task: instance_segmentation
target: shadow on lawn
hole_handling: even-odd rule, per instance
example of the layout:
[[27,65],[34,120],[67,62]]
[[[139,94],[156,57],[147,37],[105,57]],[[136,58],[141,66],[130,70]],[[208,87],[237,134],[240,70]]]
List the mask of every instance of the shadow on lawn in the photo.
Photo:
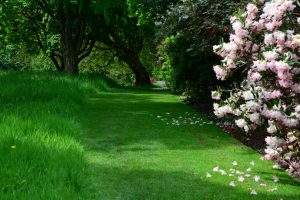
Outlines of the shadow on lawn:
[[[194,110],[179,102],[177,98],[171,96],[165,92],[149,92],[145,95],[144,90],[138,91],[122,90],[111,93],[104,93],[96,97],[91,98],[89,102],[85,107],[84,113],[82,117],[83,131],[85,142],[89,151],[95,153],[98,158],[104,155],[115,157],[124,155],[118,153],[142,153],[145,151],[168,150],[193,150],[198,151],[203,156],[212,154],[203,150],[207,150],[220,151],[220,156],[225,148],[230,148],[230,151],[235,151],[236,147],[241,147],[241,144],[223,132],[216,125],[208,125],[204,127],[188,126],[168,126],[155,117],[169,112],[174,116],[179,116],[187,111],[192,112]],[[292,194],[290,193],[283,196],[276,196],[276,192],[272,193],[265,192],[255,196],[251,196],[248,190],[243,190],[240,188],[230,188],[227,183],[222,184],[215,182],[211,179],[201,178],[201,174],[187,173],[179,171],[161,171],[149,169],[133,169],[133,166],[128,166],[124,163],[118,163],[119,167],[109,162],[105,165],[96,162],[97,158],[95,162],[90,164],[91,174],[90,178],[92,183],[90,190],[95,190],[88,193],[99,194],[88,199],[128,199],[132,200],[141,199],[205,199],[209,200],[220,199],[277,199],[291,199],[295,200],[300,199],[299,193]],[[296,185],[293,181],[289,181],[286,175],[282,175],[284,184]],[[236,154],[242,154],[246,151],[241,151],[237,150]],[[191,155],[191,153],[181,155]]]
[[200,174],[192,174],[175,171],[161,171],[148,169],[144,170],[138,169],[131,169],[124,167],[112,167],[93,163],[93,170],[98,172],[98,178],[93,173],[91,177],[87,177],[95,184],[88,188],[90,195],[95,194],[95,196],[90,196],[89,199],[106,199],[139,200],[145,200],[143,199],[154,200],[162,199],[171,200],[219,200],[229,200],[252,199],[277,200],[281,199],[288,200],[295,200],[300,199],[299,193],[287,194],[283,195],[278,193],[281,191],[271,192],[264,191],[263,193],[258,191],[259,195],[255,196],[250,195],[250,191],[238,187],[234,188],[227,186],[229,183],[217,183],[212,179],[202,178]]
[[[179,102],[177,98],[165,92],[155,92],[148,94],[141,93],[134,91],[133,92],[120,90],[113,93],[104,93],[96,97],[91,98],[88,103],[84,108],[82,119],[84,125],[83,129],[83,133],[88,133],[86,139],[90,145],[87,145],[93,150],[106,152],[115,151],[127,151],[153,150],[151,146],[154,143],[160,143],[162,148],[166,148],[170,150],[189,149],[201,150],[209,148],[213,149],[228,145],[229,144],[239,146],[240,144],[229,136],[222,132],[220,128],[214,125],[196,126],[185,125],[179,126],[166,125],[166,122],[163,122],[156,118],[157,115],[166,115],[167,111],[171,113],[170,118],[177,118],[182,115],[187,111],[196,114],[191,108]],[[136,147],[135,144],[145,144],[141,147]],[[202,116],[197,114],[200,118],[204,118]]]
[[[288,176],[284,173],[279,173],[281,174],[276,174],[276,175],[279,179],[279,183],[283,185],[289,185],[296,186],[300,187],[300,182],[296,180],[294,180],[290,177]],[[272,176],[275,174],[267,172],[263,171],[265,172],[258,172],[268,178],[264,178],[268,181],[271,182],[274,180],[272,180]],[[300,198],[300,193],[298,198],[299,200]]]

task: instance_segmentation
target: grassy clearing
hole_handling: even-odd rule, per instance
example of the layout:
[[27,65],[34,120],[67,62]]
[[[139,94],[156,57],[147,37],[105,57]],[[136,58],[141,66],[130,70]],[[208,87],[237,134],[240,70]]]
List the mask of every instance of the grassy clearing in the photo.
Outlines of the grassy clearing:
[[85,179],[85,172],[86,164],[84,156],[84,150],[79,138],[78,113],[81,105],[87,95],[109,89],[106,84],[101,78],[93,79],[86,77],[73,78],[56,74],[11,73],[1,72],[0,77],[0,158],[0,199],[81,199],[83,195],[86,184]]
[[[188,200],[195,199],[219,200],[224,199],[233,200],[245,199],[296,200],[300,199],[299,188],[300,184],[289,177],[283,172],[272,169],[273,162],[262,161],[259,154],[243,145],[223,132],[215,125],[207,123],[206,119],[179,101],[177,97],[164,92],[155,92],[139,90],[115,90],[111,92],[106,92],[91,98],[82,111],[81,117],[84,142],[87,147],[87,157],[89,165],[87,178],[91,184],[85,199],[120,199],[124,200],[161,199]],[[243,183],[237,181],[237,174],[233,177],[223,176],[218,173],[213,172],[213,167],[218,166],[228,172],[232,165],[232,161],[238,161],[239,166],[234,167],[244,172],[247,168],[252,167],[251,178],[247,178]],[[201,118],[203,125],[196,124],[170,125],[172,118],[181,119],[186,112],[197,118]],[[262,178],[258,184],[252,179],[255,174]],[[277,183],[272,182],[272,176],[277,176],[281,180]],[[255,189],[258,195],[251,196],[249,188]],[[231,180],[235,180],[236,187],[232,188],[229,184]],[[211,172],[212,178],[206,178],[206,172]],[[267,183],[267,187],[260,186],[259,183]],[[250,165],[249,161],[255,161],[255,166]],[[278,189],[272,192],[267,190],[277,188]]]
[[[0,109],[0,199],[92,199],[126,199],[130,200],[147,199],[205,199],[209,200],[216,199],[274,199],[295,200],[300,199],[299,190],[299,183],[290,178],[283,172],[272,169],[273,163],[260,160],[260,155],[236,141],[190,108],[179,101],[177,97],[166,92],[137,89],[110,89],[104,80],[98,77],[69,77],[56,74],[0,73]],[[237,177],[223,176],[211,170],[216,166],[228,171],[234,161],[240,162],[236,168],[244,172],[248,167],[252,167],[251,176],[258,175],[262,178],[258,184],[249,177],[242,183],[236,181]],[[255,189],[259,195],[251,197],[249,188]],[[280,178],[278,183],[271,182],[272,175]],[[233,179],[237,187],[233,188],[228,185]],[[267,183],[268,187],[260,187],[259,183]],[[255,166],[248,165],[250,161],[255,161]],[[211,174],[211,178],[206,178],[207,171]],[[277,190],[272,192],[267,190],[277,187]],[[190,122],[201,121],[195,124]]]

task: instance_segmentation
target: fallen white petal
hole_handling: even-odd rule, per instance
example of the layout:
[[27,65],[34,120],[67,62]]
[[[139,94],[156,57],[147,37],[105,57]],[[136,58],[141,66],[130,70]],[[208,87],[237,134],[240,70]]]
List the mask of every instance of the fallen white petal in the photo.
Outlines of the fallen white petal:
[[257,192],[254,190],[252,190],[250,194],[253,195],[257,195]]
[[213,176],[211,174],[207,172],[206,177],[209,178]]
[[221,174],[222,175],[226,175],[227,173],[223,170],[219,170],[219,171]]
[[244,182],[245,178],[243,176],[239,176],[238,179],[239,182]]
[[231,181],[229,184],[229,186],[234,187],[236,186],[234,182],[235,181]]
[[279,165],[275,164],[274,166],[273,164],[273,169],[281,169],[281,167]]
[[260,180],[260,176],[254,176],[254,180],[257,182],[261,181]]
[[279,180],[279,178],[275,176],[272,177],[273,182],[278,182]]
[[276,187],[274,188],[272,188],[267,191],[272,192],[278,190],[278,188]]
[[218,172],[219,171],[219,167],[217,166],[213,168],[214,173],[215,172]]

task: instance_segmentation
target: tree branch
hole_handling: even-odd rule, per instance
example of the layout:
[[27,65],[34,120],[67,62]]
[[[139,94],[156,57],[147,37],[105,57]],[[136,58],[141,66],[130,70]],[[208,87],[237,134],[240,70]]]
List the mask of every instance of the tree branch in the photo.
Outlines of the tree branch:
[[85,51],[84,53],[83,51],[81,56],[80,54],[78,60],[80,63],[80,61],[89,55],[90,55],[90,54],[92,51],[95,45],[96,41],[95,40],[91,40],[89,44],[89,45]]
[[52,54],[48,57],[51,59],[55,66],[58,71],[63,71],[63,66],[61,65],[59,65],[59,63],[57,59],[56,60],[56,56],[58,56],[60,55]]

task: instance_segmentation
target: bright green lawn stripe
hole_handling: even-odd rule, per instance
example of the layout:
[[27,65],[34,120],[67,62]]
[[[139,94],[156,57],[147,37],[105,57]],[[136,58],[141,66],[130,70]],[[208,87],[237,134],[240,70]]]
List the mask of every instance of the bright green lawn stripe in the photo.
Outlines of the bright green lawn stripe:
[[[178,98],[165,92],[160,92],[126,89],[128,90],[116,90],[112,92],[105,92],[91,98],[82,110],[82,133],[88,153],[87,158],[89,163],[88,178],[91,184],[86,199],[126,199],[130,200],[141,199],[210,199],[231,199],[289,199],[293,200],[300,199],[300,184],[289,177],[283,172],[272,169],[273,162],[260,161],[260,155],[232,138],[223,132],[215,125],[198,126],[194,125],[171,126],[158,119],[157,115],[165,116],[168,111],[173,116],[182,116],[186,112],[197,114],[192,109],[181,103]],[[239,161],[241,170],[246,170],[252,160],[256,163],[251,174],[259,175],[267,183],[274,187],[278,187],[277,191],[269,192],[258,184],[251,180],[244,183],[236,183],[237,187],[233,188],[229,187],[230,177],[218,175],[212,172],[212,168],[218,165],[225,170],[231,169],[233,160]],[[272,183],[271,178],[274,174],[280,178],[280,183]],[[258,196],[251,196],[248,187],[257,190]],[[214,176],[209,179],[205,177],[208,171]]]

